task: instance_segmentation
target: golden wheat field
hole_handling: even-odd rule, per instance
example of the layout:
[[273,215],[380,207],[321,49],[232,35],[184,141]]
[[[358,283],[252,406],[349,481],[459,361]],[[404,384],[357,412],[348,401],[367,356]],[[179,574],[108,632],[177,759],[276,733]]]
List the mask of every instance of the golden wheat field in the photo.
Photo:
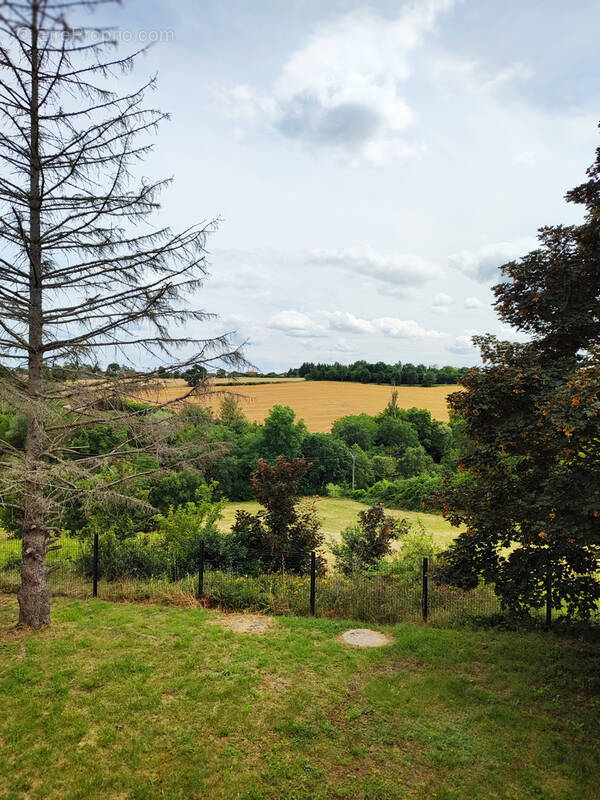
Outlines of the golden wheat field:
[[[236,394],[246,416],[253,422],[262,422],[276,404],[294,408],[298,419],[303,419],[311,432],[329,432],[333,422],[343,416],[364,413],[373,415],[381,412],[390,400],[392,390],[391,386],[337,382],[319,382],[297,380],[274,383],[263,383],[255,385],[226,386],[220,391],[216,390],[203,397],[189,399],[211,407],[217,412],[225,392]],[[446,398],[449,393],[457,390],[457,386],[437,386],[433,387],[401,386],[398,390],[398,404],[404,408],[416,407],[428,409],[436,420],[447,422],[449,417]],[[162,403],[176,400],[189,390],[184,380],[167,380],[159,390],[146,394],[143,399],[151,402]]]
[[[303,382],[306,380],[302,377],[259,377],[245,376],[238,379],[240,383],[245,384],[249,383],[254,384],[285,383],[292,383]],[[216,385],[228,385],[236,381],[235,379],[230,377],[223,378],[212,378],[211,382]]]

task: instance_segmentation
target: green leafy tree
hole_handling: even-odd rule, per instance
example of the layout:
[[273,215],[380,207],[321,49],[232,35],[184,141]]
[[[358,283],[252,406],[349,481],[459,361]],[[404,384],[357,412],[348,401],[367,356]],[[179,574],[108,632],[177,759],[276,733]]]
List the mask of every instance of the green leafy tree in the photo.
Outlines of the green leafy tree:
[[207,368],[199,364],[194,364],[190,369],[184,371],[183,375],[188,385],[192,387],[197,387],[202,385],[206,382],[208,375]]
[[247,425],[248,421],[242,410],[237,397],[232,394],[227,394],[223,399],[221,403],[219,417],[222,423],[236,432],[241,433]]
[[437,382],[438,373],[437,370],[431,369],[427,369],[423,376],[422,381],[422,385],[425,387],[430,387],[434,386]]
[[521,259],[502,266],[505,281],[493,288],[500,318],[532,338],[523,344],[500,341],[491,336],[477,337],[485,367],[468,372],[461,382],[468,391],[451,394],[451,407],[465,422],[465,432],[473,443],[473,451],[460,459],[469,479],[445,490],[439,499],[446,517],[454,524],[467,526],[447,555],[444,579],[469,588],[482,577],[493,582],[505,608],[517,614],[544,603],[546,582],[551,580],[553,605],[573,616],[590,617],[599,599],[598,560],[600,551],[600,166],[600,147],[587,182],[567,193],[567,200],[586,207],[585,221],[580,225],[541,228],[538,248]]
[[404,478],[409,478],[424,474],[429,474],[435,471],[435,466],[432,458],[426,452],[422,445],[418,444],[416,447],[408,447],[402,455],[398,458],[397,463],[398,473]]
[[396,459],[388,455],[375,455],[371,460],[371,467],[376,481],[389,478],[394,475],[397,469],[397,464]]
[[402,384],[407,385],[416,385],[418,382],[419,375],[416,367],[411,363],[405,363],[402,368]]
[[307,493],[324,493],[328,483],[348,483],[351,470],[351,452],[347,445],[342,441],[328,434],[322,433],[308,434],[302,444],[301,456],[312,464],[311,468],[303,480],[300,487]]
[[273,460],[281,456],[289,460],[297,458],[301,454],[302,443],[308,432],[303,421],[295,422],[295,412],[291,408],[279,405],[275,405],[265,421],[261,431],[260,455],[268,460]]
[[350,447],[357,444],[362,450],[366,451],[370,449],[374,446],[377,435],[377,424],[374,418],[366,414],[361,414],[342,417],[335,421],[332,427],[332,434],[341,439]]
[[392,542],[408,532],[409,526],[406,520],[399,520],[385,513],[382,503],[377,503],[358,513],[358,524],[349,526],[341,532],[341,542],[330,542],[330,548],[336,559],[336,568],[346,574],[350,574],[357,569],[362,570],[376,565],[377,561],[390,553]]
[[371,460],[368,454],[363,451],[356,443],[351,449],[354,459],[354,483],[356,489],[365,489],[373,483],[375,477]]
[[417,430],[410,422],[394,416],[387,414],[379,419],[377,423],[377,434],[376,443],[391,449],[397,455],[404,453],[407,448],[419,447],[419,438]]

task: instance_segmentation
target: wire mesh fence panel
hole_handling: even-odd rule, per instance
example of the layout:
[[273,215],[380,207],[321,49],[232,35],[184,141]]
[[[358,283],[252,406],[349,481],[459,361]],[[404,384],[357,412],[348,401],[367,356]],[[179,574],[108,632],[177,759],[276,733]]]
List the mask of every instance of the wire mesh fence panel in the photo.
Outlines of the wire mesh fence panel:
[[[91,573],[86,575],[84,559],[84,544],[77,539],[61,537],[58,541],[51,545],[52,549],[47,553],[47,564],[49,569],[48,584],[53,595],[60,595],[83,598],[92,596]],[[21,553],[22,543],[20,539],[3,536],[0,540],[0,591],[8,593],[16,593],[20,587],[22,555]]]
[[4,533],[0,533],[0,591],[8,593],[13,593],[17,592],[20,584],[21,560],[21,541],[16,539],[9,539]]
[[429,566],[428,617],[429,621],[440,624],[457,621],[470,617],[491,616],[500,612],[501,608],[499,600],[492,584],[482,584],[474,589],[468,591],[440,582],[438,578],[440,563],[435,559],[430,559]]
[[393,576],[382,570],[355,567],[349,574],[332,572],[317,580],[316,593],[316,602],[317,614],[321,616],[377,622],[417,621],[421,615],[421,596],[418,576],[409,575]]
[[[97,564],[97,595],[100,599],[142,601],[191,606],[197,605],[199,594],[203,605],[239,611],[247,610],[304,616],[311,614],[311,553],[304,550],[293,550],[283,553],[272,550],[258,551],[249,546],[225,554],[208,541],[192,540],[183,547],[150,534],[120,541],[114,536],[100,536]],[[347,565],[344,571],[335,567],[325,553],[316,553],[314,572],[314,610],[317,616],[377,623],[420,622],[423,618],[424,592],[422,559],[405,564],[396,560]],[[492,586],[484,585],[467,592],[437,582],[437,562],[429,559],[427,580],[427,620],[434,624],[446,624],[469,617],[491,615],[501,610]],[[92,596],[94,581],[93,539],[62,538],[59,543],[61,547],[48,553],[49,583],[53,594],[84,598]],[[0,591],[17,592],[20,583],[21,540],[0,538]]]
[[53,595],[60,595],[83,598],[92,597],[92,586],[91,575],[87,574],[84,568],[85,546],[80,540],[72,539],[62,539],[57,544],[58,549],[50,551],[47,556],[47,563],[50,570],[48,577],[48,584]]

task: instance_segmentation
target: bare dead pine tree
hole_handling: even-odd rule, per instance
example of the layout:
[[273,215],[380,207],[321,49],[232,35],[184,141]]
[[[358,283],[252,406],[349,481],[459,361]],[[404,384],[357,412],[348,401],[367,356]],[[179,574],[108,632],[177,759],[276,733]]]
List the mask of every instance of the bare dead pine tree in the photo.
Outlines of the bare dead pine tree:
[[151,149],[145,134],[152,134],[165,115],[144,105],[144,93],[153,86],[153,80],[130,94],[115,91],[120,76],[130,70],[136,54],[120,57],[107,30],[71,28],[64,15],[84,13],[114,0],[0,0],[0,361],[13,369],[2,380],[2,403],[27,413],[27,451],[21,455],[2,442],[2,496],[18,496],[22,522],[22,579],[19,593],[20,623],[34,628],[50,622],[47,553],[54,543],[50,535],[53,515],[64,494],[81,491],[81,478],[99,465],[95,459],[68,459],[63,450],[73,429],[100,420],[127,420],[132,438],[109,456],[127,456],[130,449],[147,449],[172,459],[172,414],[150,425],[122,402],[122,397],[142,395],[156,375],[131,372],[113,378],[92,374],[90,379],[47,381],[48,367],[65,361],[90,364],[114,350],[135,363],[143,354],[147,360],[175,369],[174,349],[184,346],[186,363],[240,364],[240,355],[228,337],[200,339],[177,330],[212,316],[192,308],[192,297],[206,276],[206,236],[214,227],[214,221],[177,233],[150,224],[166,181],[135,180],[131,168]]

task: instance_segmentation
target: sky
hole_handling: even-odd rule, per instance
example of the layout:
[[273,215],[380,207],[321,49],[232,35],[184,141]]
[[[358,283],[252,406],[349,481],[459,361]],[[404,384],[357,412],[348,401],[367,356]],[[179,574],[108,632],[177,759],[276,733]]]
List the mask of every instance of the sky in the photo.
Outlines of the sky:
[[600,140],[600,90],[597,64],[598,0],[375,0],[367,4],[346,0],[127,0],[122,7],[104,7],[95,19],[121,28],[124,40],[159,39],[123,83],[140,82],[157,72],[159,86],[148,102],[172,115],[157,134],[154,152],[144,164],[144,175],[175,178],[162,200],[161,220],[178,229],[206,220],[220,220],[208,243],[211,276],[191,303],[220,317],[190,333],[207,336],[234,330],[250,362],[263,371],[279,371],[309,361],[349,363],[356,360],[471,365],[480,361],[470,337],[485,333],[515,338],[494,312],[491,286],[500,280],[498,266],[533,249],[539,226],[579,222],[582,210],[564,202],[565,191],[583,181]]

